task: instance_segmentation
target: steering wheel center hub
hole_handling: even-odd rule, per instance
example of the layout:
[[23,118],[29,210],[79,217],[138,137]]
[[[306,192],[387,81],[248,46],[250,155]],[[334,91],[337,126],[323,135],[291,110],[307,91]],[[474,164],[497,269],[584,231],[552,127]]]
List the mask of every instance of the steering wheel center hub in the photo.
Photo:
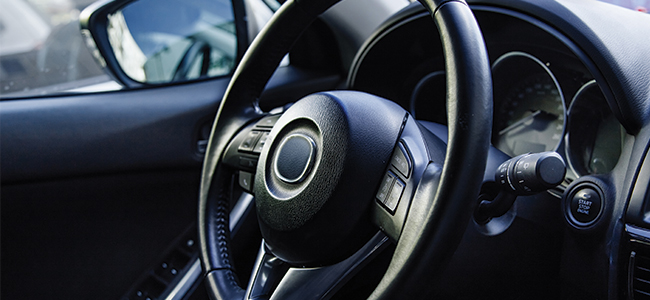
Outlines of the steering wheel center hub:
[[301,183],[309,174],[313,165],[316,153],[316,143],[308,136],[301,133],[295,133],[284,138],[281,143],[275,156],[273,164],[275,175],[281,180],[286,183]]
[[260,227],[267,244],[274,254],[286,261],[303,265],[319,265],[334,262],[349,255],[362,246],[375,232],[368,221],[369,207],[373,200],[375,192],[400,133],[406,112],[396,104],[378,97],[356,92],[328,92],[309,96],[297,102],[283,114],[270,133],[271,142],[267,152],[261,153],[255,178],[254,190]]

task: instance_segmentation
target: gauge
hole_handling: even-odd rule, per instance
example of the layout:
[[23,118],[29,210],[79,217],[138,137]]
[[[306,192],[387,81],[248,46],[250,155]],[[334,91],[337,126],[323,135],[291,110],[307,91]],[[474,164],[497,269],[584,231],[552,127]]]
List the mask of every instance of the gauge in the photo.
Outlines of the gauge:
[[570,108],[568,123],[569,130],[567,141],[567,151],[570,163],[574,170],[580,175],[608,173],[613,169],[618,161],[626,134],[624,129],[611,111],[603,94],[595,81],[591,81],[583,86],[576,94]]
[[547,67],[536,58],[528,54],[520,52],[510,52],[496,61],[493,67],[495,111],[493,134],[493,145],[511,157],[530,152],[539,152],[555,150],[562,140],[564,130],[565,110],[564,98],[555,78]]
[[437,71],[427,75],[418,81],[410,97],[409,109],[412,116],[420,120],[430,121],[442,124],[447,124],[446,107],[446,77],[444,71]]

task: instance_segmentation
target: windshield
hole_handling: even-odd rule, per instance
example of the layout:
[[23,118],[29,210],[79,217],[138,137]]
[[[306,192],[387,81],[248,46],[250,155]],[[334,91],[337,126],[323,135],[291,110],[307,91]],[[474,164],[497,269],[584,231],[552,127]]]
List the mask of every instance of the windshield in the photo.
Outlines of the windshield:
[[[88,50],[80,33],[79,18],[80,12],[95,0],[0,0],[0,62],[0,94],[1,98],[24,97],[54,94],[64,92],[91,92],[119,89],[123,87],[115,82],[101,69]],[[600,0],[646,13],[650,0]],[[265,0],[266,4],[277,8],[277,2],[273,0]]]

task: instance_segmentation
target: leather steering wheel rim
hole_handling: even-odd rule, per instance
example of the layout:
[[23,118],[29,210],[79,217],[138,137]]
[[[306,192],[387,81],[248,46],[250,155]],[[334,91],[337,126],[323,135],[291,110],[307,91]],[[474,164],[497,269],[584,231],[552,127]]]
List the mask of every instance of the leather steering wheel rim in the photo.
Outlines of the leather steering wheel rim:
[[[492,88],[488,56],[482,35],[470,9],[464,1],[448,0],[421,0],[430,12],[442,38],[446,67],[447,85],[448,139],[446,156],[435,195],[426,209],[409,215],[388,270],[372,295],[372,299],[419,298],[430,296],[432,285],[421,286],[423,281],[433,282],[437,280],[460,240],[471,215],[483,177],[492,125]],[[252,120],[264,116],[257,104],[258,99],[278,64],[304,29],[319,15],[339,0],[288,0],[253,42],[236,70],[219,108],[211,134],[202,173],[199,204],[199,234],[200,254],[207,288],[212,299],[242,299],[245,295],[234,274],[229,251],[228,194],[230,174],[219,165],[226,147],[238,130]]]

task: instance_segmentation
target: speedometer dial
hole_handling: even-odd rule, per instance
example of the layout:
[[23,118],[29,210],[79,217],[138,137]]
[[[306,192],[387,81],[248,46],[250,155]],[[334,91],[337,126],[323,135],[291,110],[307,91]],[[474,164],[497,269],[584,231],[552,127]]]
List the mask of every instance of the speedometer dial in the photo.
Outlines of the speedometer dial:
[[524,153],[550,151],[555,149],[562,139],[564,129],[565,113],[565,106],[561,91],[550,71],[538,60],[526,53],[514,52],[497,61],[493,69],[495,84],[495,114],[493,136],[493,144],[502,151],[512,156],[516,156]]

